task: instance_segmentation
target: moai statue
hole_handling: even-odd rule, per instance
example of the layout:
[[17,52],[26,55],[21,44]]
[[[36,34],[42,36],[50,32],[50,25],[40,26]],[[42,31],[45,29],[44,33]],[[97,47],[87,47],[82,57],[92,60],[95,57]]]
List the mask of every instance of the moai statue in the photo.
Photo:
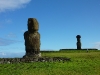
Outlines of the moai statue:
[[40,55],[40,35],[38,31],[39,27],[38,21],[34,18],[28,18],[28,22],[27,27],[28,25],[28,32],[27,30],[24,34],[25,46],[26,53],[23,57],[23,58],[28,57],[39,57]]
[[81,41],[80,40],[81,36],[79,35],[76,36],[77,40],[77,50],[81,50]]

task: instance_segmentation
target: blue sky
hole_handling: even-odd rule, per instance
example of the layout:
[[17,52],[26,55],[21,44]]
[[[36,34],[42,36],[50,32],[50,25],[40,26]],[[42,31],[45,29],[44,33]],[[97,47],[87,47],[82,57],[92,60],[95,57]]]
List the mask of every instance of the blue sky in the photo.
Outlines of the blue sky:
[[76,35],[81,35],[82,48],[95,48],[100,49],[100,31],[99,33],[100,27],[100,0],[8,0],[0,0],[0,53],[1,57],[7,56],[7,54],[11,54],[13,55],[15,53],[25,53],[24,39],[23,36],[24,32],[27,31],[27,22],[28,18],[35,18],[38,20],[39,24],[39,32],[41,35],[41,50],[58,50],[64,48],[76,48]]

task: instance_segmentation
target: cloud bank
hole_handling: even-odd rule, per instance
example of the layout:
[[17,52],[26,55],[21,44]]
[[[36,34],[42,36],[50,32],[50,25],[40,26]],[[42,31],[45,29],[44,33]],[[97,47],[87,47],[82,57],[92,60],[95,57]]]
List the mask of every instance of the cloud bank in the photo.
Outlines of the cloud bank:
[[10,33],[5,37],[12,38],[16,38],[17,37],[14,33]]
[[6,52],[0,52],[0,58],[13,58],[17,57],[22,58],[25,54],[25,52],[18,52],[20,53],[12,52],[14,53]]
[[7,10],[13,10],[24,7],[24,6],[30,2],[32,0],[0,0],[0,12],[3,12]]
[[95,42],[94,44],[94,48],[96,48],[100,50],[100,42]]
[[6,46],[12,44],[19,42],[22,42],[20,41],[12,40],[8,39],[0,38],[0,46]]

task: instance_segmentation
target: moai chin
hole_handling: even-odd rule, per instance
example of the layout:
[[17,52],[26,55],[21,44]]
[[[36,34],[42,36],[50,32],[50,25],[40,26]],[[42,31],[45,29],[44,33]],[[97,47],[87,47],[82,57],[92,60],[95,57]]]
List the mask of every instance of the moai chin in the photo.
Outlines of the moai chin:
[[77,40],[77,50],[81,50],[81,39],[80,41],[81,36],[79,35],[76,36]]
[[25,48],[26,52],[26,53],[23,57],[23,58],[28,57],[39,57],[40,55],[40,35],[38,31],[39,27],[38,21],[34,18],[28,18],[28,22],[27,27],[28,27],[28,31],[24,32]]

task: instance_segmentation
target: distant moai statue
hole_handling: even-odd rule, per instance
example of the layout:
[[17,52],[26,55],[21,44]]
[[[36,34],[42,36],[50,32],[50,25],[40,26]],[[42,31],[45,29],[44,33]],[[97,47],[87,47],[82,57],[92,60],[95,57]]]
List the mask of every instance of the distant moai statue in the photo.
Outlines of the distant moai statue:
[[28,32],[27,30],[24,34],[25,46],[26,53],[23,57],[23,58],[30,57],[39,57],[40,55],[40,35],[38,31],[39,27],[39,25],[38,21],[34,18],[28,18],[28,22],[27,27],[28,25]]
[[77,40],[77,50],[81,50],[81,39],[80,41],[81,36],[79,35],[76,36]]

